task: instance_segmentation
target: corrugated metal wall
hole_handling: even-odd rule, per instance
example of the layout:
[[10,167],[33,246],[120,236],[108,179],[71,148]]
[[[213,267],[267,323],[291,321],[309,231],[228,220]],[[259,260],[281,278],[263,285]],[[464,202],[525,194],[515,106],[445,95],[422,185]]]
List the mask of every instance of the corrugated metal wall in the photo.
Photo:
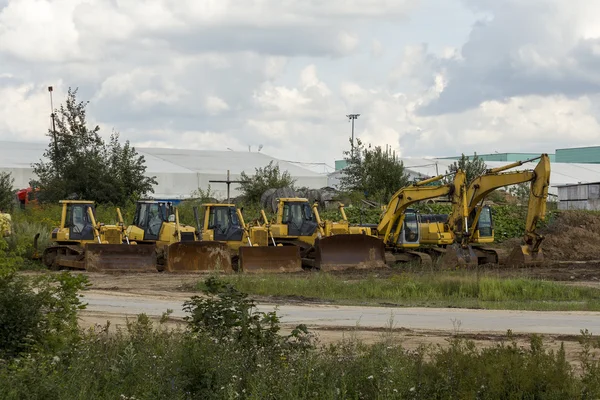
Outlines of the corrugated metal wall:
[[595,147],[576,148],[556,149],[556,162],[575,163],[600,163],[600,146],[593,146]]
[[559,201],[558,208],[560,210],[579,209],[586,210],[600,210],[600,184],[584,184],[580,185],[563,187],[559,187],[558,190]]

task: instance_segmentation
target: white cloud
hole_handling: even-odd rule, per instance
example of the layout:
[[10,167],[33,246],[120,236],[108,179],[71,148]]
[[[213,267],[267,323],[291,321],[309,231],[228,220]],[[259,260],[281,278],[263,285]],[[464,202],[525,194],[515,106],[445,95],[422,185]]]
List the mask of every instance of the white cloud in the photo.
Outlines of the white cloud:
[[216,96],[208,96],[206,100],[205,107],[208,112],[212,115],[216,115],[220,113],[229,109],[228,105],[225,101],[220,98]]
[[[205,0],[151,0],[144,2],[92,0],[10,0],[0,4],[0,140],[45,140],[49,119],[47,85],[55,86],[55,104],[63,100],[68,86],[80,87],[79,98],[90,101],[88,118],[104,130],[115,129],[136,145],[242,150],[264,144],[263,152],[283,159],[331,163],[347,149],[351,130],[346,114],[361,113],[355,123],[355,135],[375,145],[389,146],[404,156],[501,151],[550,151],[561,146],[599,144],[600,132],[597,119],[600,112],[600,20],[600,6],[581,0],[566,3],[560,0],[452,0],[466,4],[479,19],[463,43],[450,43],[442,34],[432,44],[422,39],[422,28],[433,38],[438,28],[427,19],[441,0],[420,0],[426,7],[411,15],[420,2],[380,0]],[[409,32],[404,27],[407,15],[416,18]],[[438,16],[433,20],[456,24],[451,16]]]

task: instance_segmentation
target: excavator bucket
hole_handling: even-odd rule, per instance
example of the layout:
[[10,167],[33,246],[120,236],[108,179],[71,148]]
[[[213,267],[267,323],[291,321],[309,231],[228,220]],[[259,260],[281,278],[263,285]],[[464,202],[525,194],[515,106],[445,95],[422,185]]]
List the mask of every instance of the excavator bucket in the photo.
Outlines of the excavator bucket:
[[315,266],[323,271],[341,270],[349,268],[365,269],[369,269],[386,267],[385,249],[385,245],[383,241],[375,237],[364,234],[340,234],[316,239],[315,244],[316,253],[315,258]]
[[538,265],[543,263],[544,259],[543,253],[541,249],[534,252],[529,245],[526,244],[515,247],[506,260],[505,265],[512,267]]
[[230,252],[228,246],[224,243],[209,241],[191,241],[189,242],[179,242],[170,244],[166,250],[166,260],[165,271],[170,272],[209,272],[216,271],[228,273],[233,272]]
[[154,245],[138,245],[116,244],[103,244],[95,243],[85,245],[84,260],[85,270],[92,272],[157,272],[156,265],[156,253]]
[[241,270],[246,273],[282,273],[299,272],[303,271],[299,247],[295,246],[243,246],[239,248],[239,255]]
[[439,262],[439,266],[442,268],[471,267],[476,267],[478,264],[478,257],[470,246],[463,248],[459,243],[454,243],[454,244],[447,246]]

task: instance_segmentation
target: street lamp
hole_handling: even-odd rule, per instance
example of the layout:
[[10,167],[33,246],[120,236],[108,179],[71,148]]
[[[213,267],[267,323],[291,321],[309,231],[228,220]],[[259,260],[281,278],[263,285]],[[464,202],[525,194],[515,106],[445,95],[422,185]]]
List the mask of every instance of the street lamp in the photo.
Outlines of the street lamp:
[[353,157],[354,143],[354,120],[356,120],[360,114],[348,114],[350,115],[346,115],[352,123],[352,127],[351,146],[351,154]]

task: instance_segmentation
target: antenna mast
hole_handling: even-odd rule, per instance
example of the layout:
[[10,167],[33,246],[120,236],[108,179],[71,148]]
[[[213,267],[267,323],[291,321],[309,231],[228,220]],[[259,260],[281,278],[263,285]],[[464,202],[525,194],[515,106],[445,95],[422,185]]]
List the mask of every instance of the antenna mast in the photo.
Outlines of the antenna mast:
[[58,147],[56,130],[55,123],[55,116],[53,104],[53,99],[52,97],[53,87],[49,85],[48,90],[50,96],[51,112],[52,132],[53,139],[55,151],[56,155],[58,155]]

